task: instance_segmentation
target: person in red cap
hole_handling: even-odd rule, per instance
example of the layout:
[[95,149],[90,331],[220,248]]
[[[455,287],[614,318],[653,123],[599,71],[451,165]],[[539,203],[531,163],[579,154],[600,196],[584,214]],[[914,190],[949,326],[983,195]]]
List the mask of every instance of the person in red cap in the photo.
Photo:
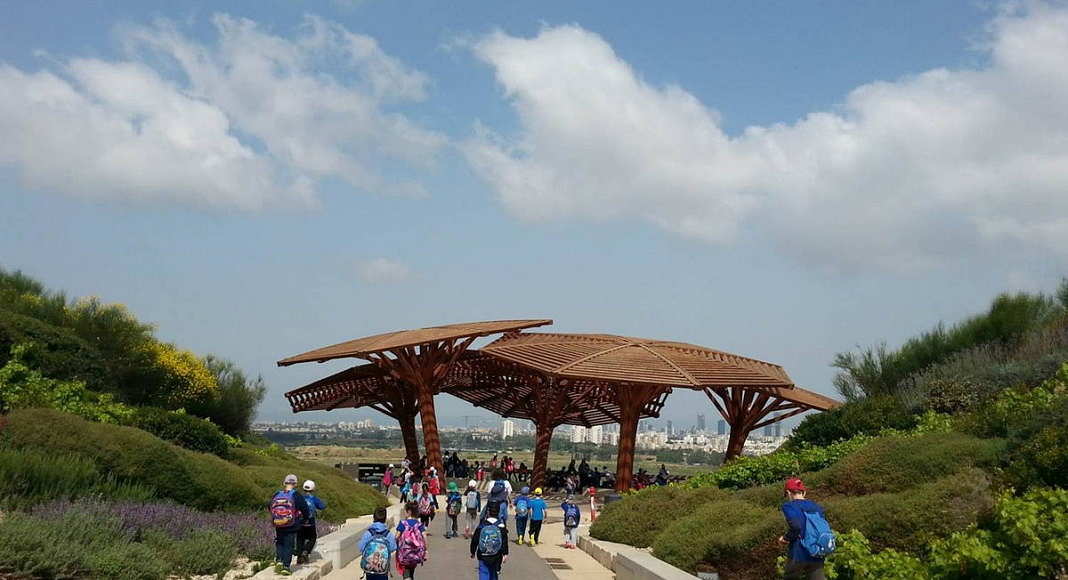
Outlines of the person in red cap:
[[[821,506],[806,498],[807,489],[800,478],[788,478],[785,484],[784,493],[786,500],[781,507],[789,530],[779,538],[779,543],[788,544],[788,552],[784,578],[788,580],[825,580],[824,567],[824,554],[834,549],[834,541]],[[812,547],[822,545],[822,549]],[[829,535],[829,539],[822,535]]]

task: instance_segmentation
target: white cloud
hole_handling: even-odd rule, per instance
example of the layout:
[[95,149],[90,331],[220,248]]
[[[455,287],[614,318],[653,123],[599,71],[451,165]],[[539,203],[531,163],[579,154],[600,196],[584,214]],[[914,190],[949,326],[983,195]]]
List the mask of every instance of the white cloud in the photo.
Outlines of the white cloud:
[[412,273],[409,267],[404,264],[397,261],[386,258],[380,257],[359,264],[358,273],[361,280],[370,284],[390,284],[403,282],[409,279]]
[[575,26],[548,27],[531,39],[493,33],[474,45],[475,55],[494,67],[497,79],[517,112],[523,129],[512,139],[479,128],[464,147],[468,159],[511,211],[522,218],[540,220],[573,217],[601,219],[639,217],[678,234],[718,243],[732,241],[742,228],[773,238],[787,251],[812,262],[847,268],[874,262],[892,269],[919,267],[1009,244],[1056,253],[1063,260],[1068,254],[1068,90],[1068,9],[1030,3],[1026,9],[1003,14],[990,23],[989,64],[978,70],[935,70],[890,82],[877,82],[855,88],[833,112],[815,112],[793,123],[749,128],[736,137],[724,133],[716,112],[678,86],[656,87],[642,80],[601,37]]
[[309,16],[293,39],[272,35],[248,20],[215,16],[216,42],[208,45],[187,38],[170,22],[120,29],[119,36],[127,50],[123,60],[73,58],[51,70],[28,72],[0,62],[0,163],[15,167],[27,186],[93,198],[169,201],[253,210],[271,206],[304,207],[317,205],[316,188],[321,179],[335,178],[363,191],[422,194],[422,186],[414,182],[395,182],[380,175],[376,166],[425,167],[444,143],[443,137],[388,109],[392,104],[425,99],[427,79],[382,51],[373,39]]

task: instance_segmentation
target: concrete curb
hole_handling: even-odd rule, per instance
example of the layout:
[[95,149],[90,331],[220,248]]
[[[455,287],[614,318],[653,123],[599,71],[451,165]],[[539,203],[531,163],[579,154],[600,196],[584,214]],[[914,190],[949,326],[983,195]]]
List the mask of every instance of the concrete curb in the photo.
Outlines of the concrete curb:
[[[289,578],[299,580],[319,580],[334,570],[340,570],[360,556],[357,546],[360,538],[366,529],[373,521],[373,516],[366,515],[356,518],[350,518],[337,530],[324,536],[317,541],[315,550],[311,554],[309,563],[295,567],[291,576],[286,577],[275,574],[273,568],[268,568],[252,576],[252,580],[265,580],[281,578]],[[387,525],[393,527],[399,520],[402,507],[394,498],[390,498],[391,504],[387,509]]]
[[588,536],[584,535],[579,537],[578,544],[579,548],[588,553],[601,564],[615,573],[617,580],[699,580],[697,577],[654,557],[651,553],[627,545],[593,539]]

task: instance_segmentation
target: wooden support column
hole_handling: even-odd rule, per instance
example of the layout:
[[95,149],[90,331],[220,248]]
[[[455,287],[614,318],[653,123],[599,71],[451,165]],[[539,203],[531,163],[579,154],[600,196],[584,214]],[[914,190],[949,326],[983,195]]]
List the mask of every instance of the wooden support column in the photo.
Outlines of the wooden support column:
[[[810,407],[797,403],[789,402],[774,396],[770,392],[757,389],[734,388],[708,388],[704,391],[730,426],[730,433],[724,458],[725,462],[741,456],[748,436],[754,429],[768,425],[805,411]],[[773,412],[786,412],[768,420],[762,420]]]
[[546,485],[547,461],[550,450],[553,431],[557,425],[549,420],[536,423],[536,435],[532,475],[532,487],[536,488]]
[[405,454],[408,460],[414,464],[420,458],[415,421],[416,413],[412,412],[401,415],[397,415],[397,419],[400,425],[405,450]]
[[663,391],[664,387],[654,386],[621,385],[616,388],[620,411],[620,435],[617,456],[616,482],[615,487],[616,491],[626,491],[630,489],[633,473],[634,456],[638,422],[642,408]]

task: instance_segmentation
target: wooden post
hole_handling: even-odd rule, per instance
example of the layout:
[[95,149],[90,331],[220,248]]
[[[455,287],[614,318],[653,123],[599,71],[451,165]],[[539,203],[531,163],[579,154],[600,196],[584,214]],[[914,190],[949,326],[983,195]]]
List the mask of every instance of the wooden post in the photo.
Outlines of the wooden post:
[[419,459],[419,452],[415,422],[415,412],[402,415],[398,415],[397,419],[400,425],[406,456],[413,464]]
[[619,443],[617,452],[616,491],[626,491],[630,489],[632,480],[637,427],[642,408],[651,400],[657,396],[663,391],[663,387],[630,385],[621,385],[616,387],[620,411],[620,432]]
[[536,436],[533,465],[532,478],[532,487],[541,487],[545,485],[546,481],[547,464],[548,456],[550,451],[552,435],[556,425],[549,421],[541,421],[536,424]]
[[750,432],[740,425],[736,424],[731,424],[729,439],[724,458],[724,463],[741,455],[744,447],[745,442]]
[[429,385],[420,380],[417,386],[420,418],[427,458],[427,467],[436,467],[439,475],[444,476],[443,461],[432,391]]

